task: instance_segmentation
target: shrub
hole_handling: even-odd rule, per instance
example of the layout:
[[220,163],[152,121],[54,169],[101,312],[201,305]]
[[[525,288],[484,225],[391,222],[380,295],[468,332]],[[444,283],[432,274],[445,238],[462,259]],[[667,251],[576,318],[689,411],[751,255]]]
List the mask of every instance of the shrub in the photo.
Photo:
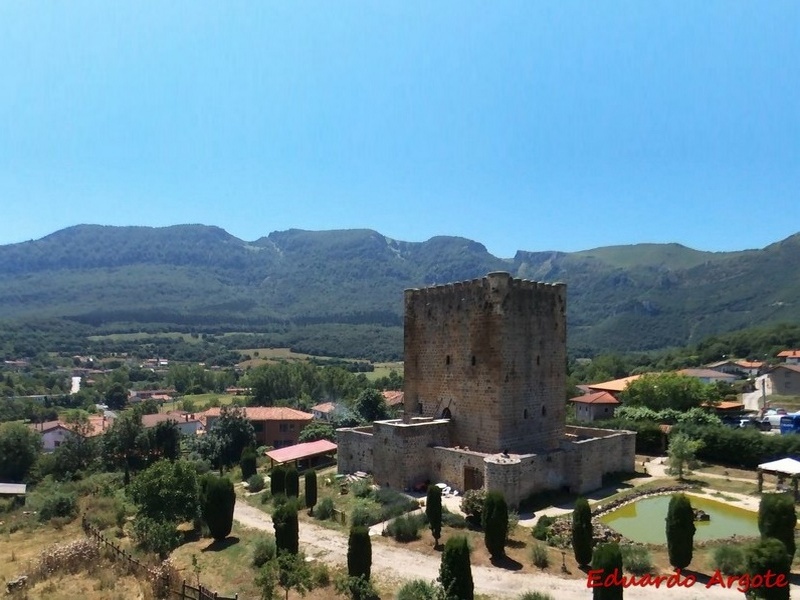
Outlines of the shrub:
[[[599,545],[595,548],[591,564],[592,569],[602,571],[601,578],[604,580],[616,570],[621,573],[623,568],[622,557],[620,550],[619,545],[615,543],[604,543]],[[623,588],[621,584],[619,586],[597,587],[593,587],[593,600],[622,600],[623,596]]]
[[380,509],[376,505],[369,501],[363,500],[358,500],[351,511],[350,520],[351,525],[362,526],[366,526],[380,522]]
[[548,567],[550,563],[549,558],[549,553],[546,545],[539,543],[534,543],[531,548],[530,553],[531,561],[533,565],[541,569],[544,569]]
[[441,590],[434,584],[421,579],[416,579],[403,584],[398,591],[396,596],[396,600],[436,600],[441,597]]
[[170,551],[177,547],[180,541],[180,536],[176,529],[176,524],[172,522],[157,520],[144,516],[138,516],[133,523],[133,534],[138,546],[146,551],[153,552],[164,558],[168,555]]
[[329,497],[326,497],[321,500],[316,508],[315,518],[319,520],[325,520],[329,519],[333,516],[335,507],[333,499]]
[[370,576],[372,557],[371,543],[368,528],[360,526],[355,526],[351,528],[348,541],[347,561],[348,575],[351,577],[363,577],[369,580]]
[[204,478],[201,505],[202,517],[208,528],[212,538],[217,541],[225,539],[231,533],[233,522],[233,515],[236,498],[233,483],[229,479],[206,474]]
[[73,518],[77,513],[77,501],[74,493],[61,492],[59,491],[44,497],[41,505],[39,509],[39,521],[48,521],[54,518]]
[[535,539],[542,541],[546,541],[549,536],[551,526],[555,523],[556,519],[546,515],[542,515],[537,521],[532,531],[532,534]]
[[554,600],[552,595],[546,593],[535,591],[531,591],[521,594],[523,595],[518,596],[517,600]]
[[460,507],[462,512],[472,521],[476,523],[482,523],[482,513],[484,505],[486,493],[484,489],[480,489],[478,490],[470,490],[465,493],[462,499]]
[[121,510],[123,514],[122,521],[124,521],[125,508],[122,502],[116,498],[104,496],[90,496],[87,500],[87,505],[85,510],[85,514],[88,522],[98,529],[103,530],[117,525],[120,520],[118,516]]
[[674,494],[670,500],[666,521],[666,531],[668,551],[670,563],[675,568],[686,568],[691,562],[693,554],[693,539],[696,528],[694,524],[694,513],[688,497],[683,494]]
[[466,518],[462,515],[458,513],[453,513],[448,511],[446,507],[443,507],[442,519],[443,525],[456,529],[464,529],[467,527],[467,523]]
[[416,510],[419,506],[417,501],[389,488],[381,488],[373,492],[374,500],[381,505],[379,521],[386,521],[410,511]]
[[474,585],[471,570],[468,542],[466,538],[461,536],[449,538],[442,554],[439,579],[443,588],[447,591],[448,596],[464,600],[474,600]]
[[255,493],[259,492],[263,490],[265,486],[265,480],[261,474],[254,474],[247,479],[248,489],[251,493]]
[[274,536],[267,534],[259,537],[255,542],[253,549],[252,566],[256,568],[260,568],[265,564],[275,558],[277,554],[277,548],[275,538]]
[[784,545],[790,557],[794,557],[795,549],[794,533],[797,520],[792,494],[767,494],[762,497],[759,507],[758,525],[762,538],[774,538],[780,540]]
[[519,524],[519,513],[515,510],[510,510],[508,513],[507,538],[511,537],[511,536],[516,530]]
[[355,496],[359,498],[367,498],[371,496],[373,492],[372,485],[370,481],[366,479],[358,479],[350,484],[350,492]]
[[328,586],[331,582],[330,570],[326,564],[318,561],[310,562],[309,569],[310,577],[313,588],[323,588]]
[[249,479],[257,473],[257,456],[254,448],[248,446],[243,449],[240,458],[240,466],[242,474],[242,479],[249,481]]
[[[764,538],[749,547],[746,552],[746,572],[751,578],[756,575],[764,577],[770,571],[776,576],[782,575],[788,582],[791,568],[791,558],[785,546],[778,538]],[[773,600],[788,600],[790,596],[790,585],[780,587],[761,587],[750,590],[751,597]]]
[[425,519],[424,515],[418,514],[409,514],[398,517],[389,523],[386,529],[387,534],[399,542],[409,542],[420,538],[419,531],[425,524]]
[[627,544],[620,547],[624,569],[636,575],[643,575],[651,572],[653,567],[651,557],[649,552],[646,547],[639,545]]
[[484,532],[484,541],[487,549],[494,560],[505,555],[505,542],[507,537],[508,523],[508,510],[506,502],[502,493],[494,491],[490,491],[485,497],[484,507],[482,513],[482,524]]
[[578,564],[582,566],[589,564],[592,558],[593,532],[591,511],[588,502],[585,498],[578,498],[575,504],[575,508],[572,517],[572,544],[575,558]]
[[725,575],[742,575],[745,571],[745,553],[741,547],[733,544],[723,544],[715,549],[713,553],[713,567]]

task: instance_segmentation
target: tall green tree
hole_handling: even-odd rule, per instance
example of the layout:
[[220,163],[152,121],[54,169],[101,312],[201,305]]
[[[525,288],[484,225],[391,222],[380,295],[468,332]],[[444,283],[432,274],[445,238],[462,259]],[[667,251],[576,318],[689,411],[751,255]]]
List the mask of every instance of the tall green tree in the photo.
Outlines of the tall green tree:
[[294,498],[299,497],[299,475],[297,469],[293,467],[291,467],[286,470],[285,477],[285,492],[287,497]]
[[220,416],[214,423],[206,435],[216,436],[221,442],[221,461],[226,466],[234,465],[240,459],[243,449],[249,446],[255,447],[256,442],[254,429],[244,410],[236,406],[223,406],[220,410]]
[[257,473],[257,454],[255,449],[251,446],[248,446],[243,449],[240,459],[240,466],[242,474],[242,480],[246,482],[249,478]]
[[304,476],[305,499],[305,503],[311,514],[313,515],[313,509],[317,502],[317,497],[318,493],[317,486],[317,474],[315,470],[312,469],[307,471]]
[[125,477],[124,479],[126,487],[130,480],[130,473],[139,469],[145,464],[145,460],[149,447],[147,437],[142,424],[141,415],[135,410],[125,412],[115,419],[111,427],[103,437],[104,454],[115,466],[124,468]]
[[176,522],[193,521],[199,516],[199,484],[194,466],[187,461],[181,460],[174,461],[160,460],[137,475],[132,482],[129,489],[130,497],[138,507],[138,514],[159,521]]
[[505,554],[505,544],[508,532],[508,508],[504,497],[502,493],[497,491],[489,491],[486,496],[482,513],[482,523],[484,531],[484,539],[486,547],[493,559],[502,558]]
[[[623,564],[621,552],[618,543],[603,543],[595,547],[591,563],[591,569],[601,571],[601,581],[604,581],[607,576],[612,575],[615,571],[621,576],[623,572]],[[622,600],[624,589],[622,585],[616,586],[607,586],[594,587],[592,591],[593,595],[593,600]]]
[[461,600],[474,600],[474,584],[471,570],[468,540],[462,536],[450,537],[446,543],[441,559],[439,581],[449,597]]
[[435,485],[430,485],[427,492],[426,507],[426,514],[431,532],[435,542],[435,546],[438,546],[441,535],[442,523],[442,502],[441,489]]
[[221,478],[211,474],[206,474],[203,481],[201,502],[202,516],[213,539],[217,541],[225,539],[231,533],[233,522],[233,516],[236,498],[232,482],[225,477]]
[[270,492],[273,497],[286,494],[286,468],[280,464],[273,467],[270,472]]
[[362,419],[369,422],[386,419],[389,415],[384,396],[377,389],[369,388],[360,393],[355,403],[355,410]]
[[704,446],[700,440],[693,440],[686,435],[681,433],[677,433],[670,436],[668,451],[670,471],[677,475],[679,479],[683,479],[683,475],[685,466],[691,464],[694,460],[698,451]]
[[685,411],[698,406],[710,399],[711,387],[701,382],[698,378],[672,373],[662,373],[660,374],[646,374],[629,383],[620,395],[620,399],[625,406],[644,406],[658,411],[669,408],[681,411]]
[[675,568],[685,568],[691,563],[693,554],[693,540],[696,529],[694,522],[694,512],[688,497],[683,494],[674,494],[670,500],[666,521],[666,531],[668,551],[670,563]]
[[275,531],[276,544],[278,552],[288,552],[292,554],[297,554],[299,549],[299,528],[296,503],[290,500],[278,506],[273,513],[273,524]]
[[787,585],[769,587],[763,586],[750,590],[747,598],[759,598],[767,600],[789,600],[790,596],[789,580],[791,567],[791,558],[787,548],[780,540],[772,537],[765,537],[748,547],[745,554],[745,571],[751,578],[756,575],[766,576],[769,571],[776,576],[783,575]]
[[347,560],[348,572],[349,577],[364,577],[369,580],[371,573],[372,551],[371,546],[371,542],[368,528],[361,526],[355,526],[350,529],[348,544]]
[[180,455],[180,431],[174,421],[166,421],[155,424],[155,427],[146,430],[150,455],[151,460],[156,459],[165,458],[171,460],[176,460]]
[[758,523],[762,538],[774,538],[780,540],[784,545],[791,558],[794,556],[796,548],[794,535],[797,518],[793,497],[788,492],[779,494],[766,494],[762,496],[759,506]]
[[128,390],[122,383],[116,382],[118,383],[113,383],[106,393],[105,396],[106,403],[111,410],[122,410],[127,406],[128,400]]
[[587,500],[581,497],[576,500],[575,507],[572,517],[572,542],[574,554],[577,563],[582,566],[587,565],[592,561],[593,531],[591,510]]
[[0,479],[19,482],[25,478],[36,460],[42,446],[41,435],[22,423],[0,423]]

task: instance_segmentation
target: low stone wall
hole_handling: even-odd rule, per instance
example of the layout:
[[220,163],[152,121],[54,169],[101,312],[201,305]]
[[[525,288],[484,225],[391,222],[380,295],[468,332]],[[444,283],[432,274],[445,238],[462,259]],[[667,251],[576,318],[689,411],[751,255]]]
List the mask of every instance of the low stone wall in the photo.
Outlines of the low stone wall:
[[696,489],[692,486],[687,484],[680,484],[656,489],[636,491],[622,498],[617,499],[599,508],[592,510],[592,517],[596,518],[631,503],[645,498],[682,492],[689,492]]

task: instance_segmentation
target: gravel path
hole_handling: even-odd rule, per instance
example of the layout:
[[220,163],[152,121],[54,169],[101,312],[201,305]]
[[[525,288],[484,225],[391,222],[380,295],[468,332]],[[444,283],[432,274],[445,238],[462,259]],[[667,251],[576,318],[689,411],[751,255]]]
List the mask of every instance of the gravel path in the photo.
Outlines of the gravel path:
[[[555,600],[590,600],[592,595],[584,580],[563,579],[549,574],[521,574],[497,568],[473,566],[472,570],[476,592],[493,597],[515,597],[526,591],[535,590],[550,593]],[[421,579],[432,581],[438,577],[439,559],[382,543],[374,543],[372,547],[373,573],[379,573],[384,578],[394,581]],[[306,554],[330,564],[341,565],[345,563],[347,548],[347,537],[336,531],[307,523],[300,522],[300,543]],[[743,599],[743,594],[734,589],[724,589],[716,585],[708,588],[699,583],[690,588],[628,588],[625,592],[625,600],[649,600],[655,598],[672,600]],[[240,524],[255,529],[273,531],[272,523],[268,514],[243,502],[236,501],[234,517]],[[796,595],[800,591],[796,586],[792,586]]]

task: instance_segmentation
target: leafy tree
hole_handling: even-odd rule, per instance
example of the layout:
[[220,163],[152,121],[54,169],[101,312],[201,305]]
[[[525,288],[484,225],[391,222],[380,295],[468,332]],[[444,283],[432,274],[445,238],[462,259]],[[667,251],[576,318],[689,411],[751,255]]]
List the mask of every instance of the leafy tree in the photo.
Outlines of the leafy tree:
[[683,479],[684,466],[691,464],[694,460],[699,449],[702,448],[702,442],[690,439],[687,435],[681,433],[677,433],[670,436],[668,450],[670,471],[676,474],[679,479]]
[[797,520],[793,497],[788,492],[779,494],[766,494],[762,496],[759,506],[758,525],[762,538],[775,538],[782,542],[790,556],[793,557],[796,549],[794,533]]
[[578,564],[582,566],[590,563],[592,559],[593,531],[591,510],[587,500],[581,497],[576,500],[575,507],[572,517],[572,542],[575,558]]
[[368,422],[389,418],[388,409],[384,398],[380,391],[370,388],[360,393],[355,403],[355,410],[362,419]]
[[125,485],[129,484],[130,472],[141,467],[149,446],[139,413],[134,410],[123,413],[114,421],[111,427],[103,437],[104,454],[117,466],[123,466],[125,474]]
[[214,436],[220,440],[221,450],[220,460],[223,465],[228,466],[233,465],[241,456],[243,449],[249,446],[255,446],[256,441],[253,427],[242,408],[235,406],[222,406],[220,416],[215,422],[206,436]]
[[709,399],[708,385],[704,384],[697,378],[673,373],[664,373],[660,374],[646,374],[629,383],[620,395],[620,399],[625,406],[645,406],[654,410],[660,410],[671,408],[681,411],[685,411],[698,406]]
[[175,522],[155,519],[145,516],[137,516],[133,524],[134,539],[136,540],[138,546],[148,551],[156,553],[162,559],[166,558],[173,549],[178,546],[180,537],[177,531]]
[[299,494],[299,474],[295,467],[291,467],[285,471],[285,492],[288,497],[298,498]]
[[333,426],[328,423],[314,421],[303,428],[298,437],[298,442],[301,443],[311,442],[321,440],[336,441],[336,434]]
[[432,535],[435,541],[435,546],[438,546],[441,535],[442,521],[442,501],[441,490],[438,486],[430,485],[427,492],[426,507],[426,515],[428,520]]
[[315,470],[313,469],[306,471],[304,478],[305,488],[305,503],[311,514],[313,515],[313,509],[317,502],[317,475]]
[[292,501],[288,501],[278,506],[275,510],[272,518],[275,531],[275,539],[278,552],[288,552],[292,554],[297,554],[299,547],[299,529],[296,503]]
[[122,383],[117,382],[111,385],[105,395],[106,403],[111,410],[121,410],[125,408],[128,402],[128,391]]
[[233,523],[233,516],[236,499],[233,483],[228,479],[208,474],[204,476],[201,502],[202,516],[213,539],[217,541],[223,540],[230,534]]
[[38,433],[21,423],[1,423],[0,428],[0,480],[21,481],[27,476],[29,471],[34,464],[41,449],[42,442]]
[[439,580],[449,596],[461,600],[474,600],[474,585],[471,571],[468,540],[462,536],[456,536],[449,539],[445,545],[441,560]]
[[486,547],[493,559],[502,558],[505,554],[505,543],[507,538],[508,526],[508,510],[506,502],[502,493],[495,491],[489,491],[486,495],[482,517],[482,523],[484,531],[484,539]]
[[242,474],[242,480],[246,482],[249,478],[257,473],[257,454],[255,450],[251,445],[243,449],[240,459],[240,466]]
[[342,575],[334,579],[334,589],[337,594],[344,596],[353,600],[380,600],[380,599],[371,581],[364,577],[351,577]]
[[785,545],[778,538],[765,537],[747,548],[745,559],[745,571],[751,578],[756,575],[765,576],[770,570],[775,576],[783,575],[787,584],[783,586],[768,587],[764,586],[751,589],[748,595],[749,598],[762,598],[768,600],[788,600],[790,596],[790,588],[788,584],[791,567],[791,555]]
[[199,515],[199,487],[195,469],[189,462],[181,460],[173,461],[161,460],[139,473],[130,485],[129,492],[131,499],[138,505],[139,515],[148,517],[157,521],[177,522],[192,521]]
[[[602,571],[601,578],[603,580],[616,571],[620,576],[623,571],[623,562],[621,552],[618,543],[604,543],[599,545],[595,548],[591,564],[591,569]],[[624,587],[620,584],[619,586],[599,587],[593,587],[593,600],[622,600]]]
[[349,577],[361,577],[370,578],[372,556],[371,541],[369,535],[369,530],[363,526],[353,526],[350,530],[348,545],[347,559],[348,573]]
[[180,431],[174,421],[164,421],[158,423],[153,427],[146,431],[148,442],[150,457],[158,459],[163,458],[171,460],[176,460],[180,455]]
[[286,494],[286,468],[282,465],[276,465],[271,469],[270,476],[270,492],[273,497],[280,495]]
[[666,531],[668,551],[670,563],[673,567],[682,569],[687,567],[691,562],[693,554],[693,539],[696,528],[694,524],[694,512],[688,497],[683,494],[674,494],[670,500],[666,522]]
[[300,554],[284,552],[277,555],[277,583],[285,592],[285,598],[288,600],[290,590],[294,590],[298,592],[302,595],[313,587],[310,570],[304,556]]

